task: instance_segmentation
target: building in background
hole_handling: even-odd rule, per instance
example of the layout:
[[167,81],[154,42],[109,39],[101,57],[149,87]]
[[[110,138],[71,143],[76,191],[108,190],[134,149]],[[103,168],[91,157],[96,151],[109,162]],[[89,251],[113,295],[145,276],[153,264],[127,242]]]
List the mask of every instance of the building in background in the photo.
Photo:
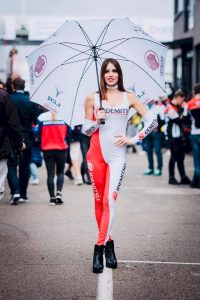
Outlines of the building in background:
[[168,43],[171,49],[174,49],[173,64],[173,72],[174,76],[173,81],[174,87],[183,89],[187,94],[191,93],[193,84],[200,81],[200,0],[174,0],[174,35],[173,42]]

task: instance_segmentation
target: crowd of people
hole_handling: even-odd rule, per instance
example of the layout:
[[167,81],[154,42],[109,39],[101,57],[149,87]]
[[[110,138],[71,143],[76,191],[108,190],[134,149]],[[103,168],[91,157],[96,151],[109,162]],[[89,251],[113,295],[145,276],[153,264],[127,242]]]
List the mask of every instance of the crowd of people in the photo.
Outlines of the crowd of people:
[[[148,105],[149,109],[157,116],[158,126],[142,141],[142,148],[146,151],[148,164],[148,168],[144,171],[144,175],[148,175],[161,176],[163,167],[163,152],[168,149],[170,154],[168,166],[168,173],[169,175],[168,184],[177,185],[190,185],[191,188],[200,188],[200,122],[200,83],[195,84],[192,98],[186,101],[186,96],[183,91],[179,89],[175,91],[171,98],[166,98],[160,97],[160,99],[150,101]],[[194,173],[191,179],[186,174],[184,162],[185,158],[185,154],[189,154],[189,153],[193,155],[194,167]],[[138,121],[139,116],[134,116],[131,123],[129,123],[128,132],[130,127],[134,127],[133,133],[137,132],[137,128],[140,128],[142,120]],[[176,164],[180,178],[180,182],[175,175],[176,171]]]
[[[43,108],[37,104],[29,101],[29,94],[24,91],[25,85],[25,81],[21,78],[17,78],[10,83],[6,85],[0,80],[0,137],[1,141],[0,156],[0,199],[4,194],[6,176],[7,178],[11,196],[10,203],[15,205],[21,202],[28,202],[27,191],[28,184],[32,184],[36,185],[40,183],[38,169],[44,161],[47,171],[47,185],[50,197],[50,205],[63,204],[62,194],[62,190],[64,179],[64,174],[77,185],[87,184],[91,185],[91,179],[88,169],[86,157],[90,144],[90,137],[83,133],[82,129],[82,125],[76,126],[72,130],[63,120],[59,120],[55,114],[48,112]],[[169,163],[168,167],[169,177],[168,183],[175,185],[181,184],[188,185],[193,188],[200,188],[200,83],[194,86],[194,97],[187,102],[185,95],[182,90],[177,90],[171,98],[162,98],[153,100],[149,102],[148,107],[150,111],[157,116],[158,126],[146,137],[138,143],[147,154],[148,167],[143,174],[148,175],[161,176],[163,168],[163,150],[167,148],[170,153]],[[133,136],[143,127],[143,119],[136,113],[129,121],[126,135]],[[189,178],[186,173],[184,163],[185,153],[193,153],[194,165],[194,173],[193,178]],[[180,182],[175,175],[176,163],[180,177]],[[127,145],[127,148],[131,147],[134,153],[137,152],[134,145]],[[55,175],[57,181],[55,186],[54,181]]]
[[[64,179],[64,173],[71,180],[73,180],[75,185],[91,184],[91,182],[87,167],[86,156],[89,146],[90,138],[81,132],[82,125],[71,128],[62,120],[34,102],[29,101],[29,95],[25,90],[25,81],[21,78],[17,78],[12,81],[12,85],[7,86],[2,82],[0,82],[0,138],[1,142],[0,157],[0,196],[2,199],[5,188],[5,181],[7,177],[11,195],[10,204],[15,205],[21,202],[28,202],[27,192],[28,184],[38,185],[40,181],[38,169],[44,160],[47,172],[47,186],[50,198],[50,205],[63,204],[62,191]],[[56,186],[53,184],[56,175]]]

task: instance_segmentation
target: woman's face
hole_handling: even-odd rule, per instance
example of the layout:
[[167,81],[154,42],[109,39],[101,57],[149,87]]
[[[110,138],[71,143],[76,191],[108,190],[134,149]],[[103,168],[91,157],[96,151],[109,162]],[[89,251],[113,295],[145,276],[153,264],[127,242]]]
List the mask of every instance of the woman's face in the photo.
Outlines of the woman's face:
[[119,76],[117,71],[115,67],[112,63],[108,63],[104,76],[105,83],[110,86],[113,86],[117,84],[118,82]]

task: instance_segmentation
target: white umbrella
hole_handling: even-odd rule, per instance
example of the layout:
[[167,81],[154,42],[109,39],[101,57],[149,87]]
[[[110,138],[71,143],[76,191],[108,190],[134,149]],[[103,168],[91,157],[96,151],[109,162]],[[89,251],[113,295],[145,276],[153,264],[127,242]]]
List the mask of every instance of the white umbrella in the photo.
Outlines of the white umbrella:
[[118,60],[122,68],[125,88],[133,91],[138,95],[142,102],[146,102],[149,99],[154,99],[163,94],[165,87],[164,73],[167,49],[164,45],[157,41],[135,24],[128,18],[107,20],[105,19],[89,20],[68,20],[54,33],[34,51],[28,56],[28,60],[30,75],[30,99],[52,111],[58,113],[60,118],[64,119],[68,124],[72,126],[83,123],[84,115],[84,100],[87,95],[99,89],[98,71],[104,59],[111,57]]

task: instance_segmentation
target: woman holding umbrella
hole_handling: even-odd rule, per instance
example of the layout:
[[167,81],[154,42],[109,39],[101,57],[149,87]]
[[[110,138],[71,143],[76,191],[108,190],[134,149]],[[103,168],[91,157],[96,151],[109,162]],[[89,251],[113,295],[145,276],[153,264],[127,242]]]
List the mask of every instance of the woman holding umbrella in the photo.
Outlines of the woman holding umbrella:
[[[85,105],[85,114],[84,133],[91,137],[90,147],[87,156],[88,169],[90,174],[95,200],[95,213],[98,226],[98,238],[94,248],[93,267],[93,273],[99,273],[103,272],[103,255],[105,250],[106,267],[111,268],[117,268],[117,261],[114,250],[114,243],[111,237],[111,230],[114,218],[117,197],[126,167],[126,145],[130,145],[135,144],[149,134],[153,129],[157,127],[157,122],[156,118],[138,99],[135,95],[126,91],[123,85],[123,76],[121,68],[117,60],[111,58],[104,61],[101,68],[100,79],[100,88],[99,93],[94,93],[86,98]],[[128,138],[125,134],[128,121],[129,108],[133,108],[143,117],[144,127],[134,138]],[[105,119],[105,124],[103,124],[102,119]],[[99,106],[99,98],[102,99]]]

